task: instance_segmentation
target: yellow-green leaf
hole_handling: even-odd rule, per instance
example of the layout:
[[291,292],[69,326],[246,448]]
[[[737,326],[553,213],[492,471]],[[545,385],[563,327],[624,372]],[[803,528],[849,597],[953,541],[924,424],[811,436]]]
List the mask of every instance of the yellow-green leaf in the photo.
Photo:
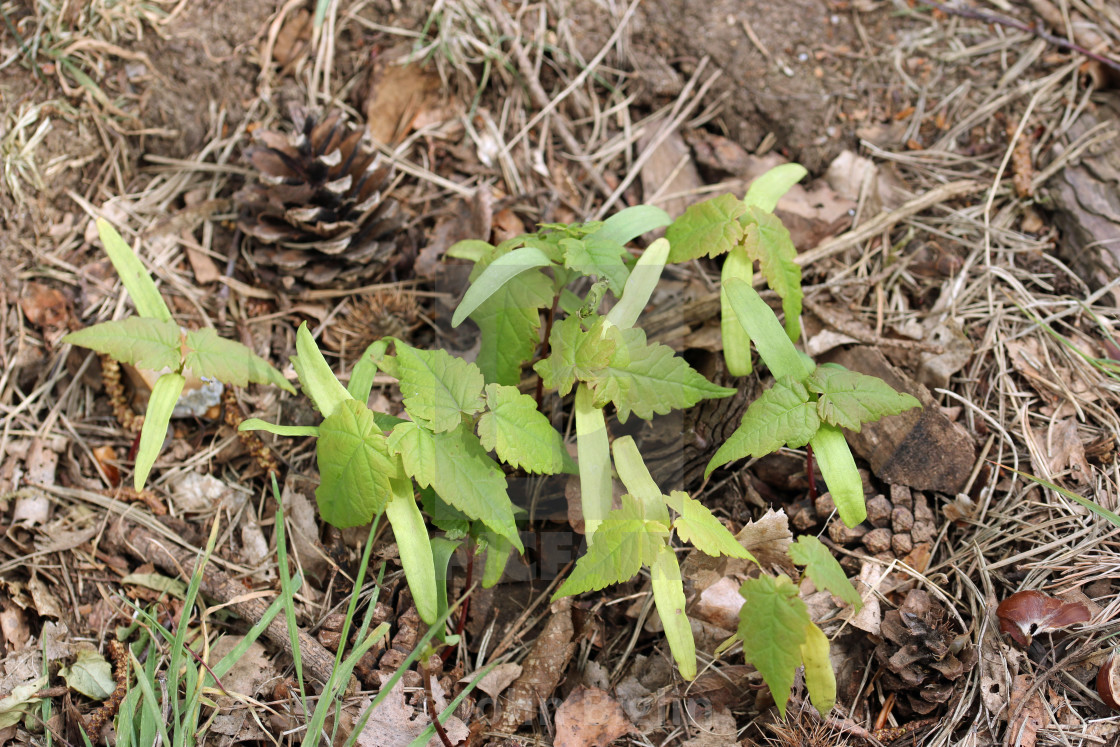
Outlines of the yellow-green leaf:
[[671,244],[669,262],[679,263],[706,255],[714,257],[727,251],[741,240],[744,230],[738,218],[748,211],[743,202],[731,194],[725,194],[690,206],[667,230],[665,236]]
[[886,415],[893,415],[921,405],[917,399],[909,394],[896,391],[881,379],[849,370],[834,364],[825,364],[818,367],[806,381],[809,390],[819,393],[817,408],[821,419],[834,425],[860,433],[862,423],[875,421]]
[[742,642],[745,659],[759,671],[767,684],[783,718],[796,670],[802,662],[801,647],[805,641],[810,620],[805,603],[798,597],[798,587],[784,574],[775,577],[764,575],[746,581],[740,590],[746,601],[741,609],[738,636]]
[[435,565],[427,527],[415,501],[410,480],[395,478],[391,480],[391,495],[385,506],[385,513],[393,529],[406,579],[419,615],[424,622],[432,625],[439,616]]
[[154,282],[142,263],[129,246],[110,223],[103,218],[98,218],[96,223],[101,241],[116,271],[141,317],[166,321],[170,321],[172,317]]
[[250,383],[273,384],[295,395],[295,389],[276,368],[241,343],[220,337],[212,327],[187,332],[185,339],[186,354],[184,358],[184,366],[198,375],[237,386],[246,386]]
[[836,703],[836,681],[829,655],[830,642],[825,634],[814,624],[808,623],[805,640],[801,647],[801,652],[805,668],[805,681],[813,706],[825,717]]
[[320,425],[316,453],[321,482],[316,491],[316,498],[322,518],[336,527],[343,528],[367,524],[376,513],[383,510],[391,494],[390,478],[404,477],[398,471],[399,462],[390,455],[385,437],[374,421],[373,414],[364,404],[348,398]]
[[477,431],[484,449],[495,451],[500,459],[513,467],[540,474],[556,474],[564,469],[566,453],[562,438],[544,414],[539,411],[534,398],[520,392],[518,388],[488,383],[485,390],[488,411],[478,420]]
[[179,397],[185,384],[185,378],[179,373],[166,373],[159,377],[152,389],[147,407],[137,450],[135,466],[134,487],[137,491],[142,490],[167,435],[167,427]]
[[486,406],[481,396],[485,382],[483,374],[476,365],[451,355],[442,349],[420,350],[397,341],[397,367],[400,389],[405,407],[411,417],[437,433],[455,429],[462,423],[464,415],[471,416]]
[[667,502],[679,515],[672,525],[681,539],[691,544],[703,553],[715,557],[720,555],[748,559],[758,563],[749,552],[738,542],[733,534],[710,512],[708,508],[682,491],[672,491]]
[[818,589],[826,590],[852,605],[858,611],[862,605],[861,597],[849,580],[839,563],[828,548],[816,537],[809,535],[802,535],[797,542],[791,544],[788,551],[791,558],[797,565],[805,566],[805,572]]
[[107,355],[120,362],[155,371],[166,369],[178,370],[182,361],[181,348],[182,334],[179,325],[172,321],[138,317],[130,317],[125,319],[96,324],[68,334],[62,338],[63,342],[91,349]]
[[296,343],[297,355],[291,357],[291,361],[299,378],[303,391],[311,400],[320,413],[326,417],[332,415],[342,402],[353,398],[333,373],[315,342],[306,322],[302,322],[297,330]]
[[680,568],[674,552],[670,546],[661,544],[650,569],[651,585],[655,603],[670,649],[682,677],[687,681],[694,679],[697,672],[695,645],[690,623],[685,612],[686,601]]

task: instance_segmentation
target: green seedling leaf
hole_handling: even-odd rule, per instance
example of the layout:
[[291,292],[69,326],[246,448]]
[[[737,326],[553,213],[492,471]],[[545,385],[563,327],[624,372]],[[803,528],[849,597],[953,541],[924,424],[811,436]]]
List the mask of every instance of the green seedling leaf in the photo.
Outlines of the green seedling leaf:
[[630,273],[622,259],[631,257],[623,244],[597,238],[593,235],[581,239],[567,238],[560,241],[560,246],[564,251],[564,267],[577,271],[587,276],[595,276],[606,280],[610,289],[616,297],[620,297]]
[[753,341],[767,367],[776,378],[788,376],[800,380],[809,375],[813,369],[800,355],[771,309],[750,284],[738,278],[730,278],[724,286],[728,300],[735,312],[737,318]]
[[862,482],[853,457],[842,432],[839,428],[827,423],[821,423],[820,429],[809,442],[823,477],[844,524],[853,527],[864,521],[867,515]]
[[507,539],[491,532],[485,530],[481,535],[480,539],[484,541],[486,546],[486,556],[482,584],[483,588],[490,588],[496,585],[502,578],[511,552],[513,548]]
[[257,418],[250,418],[243,421],[239,427],[238,431],[252,431],[261,430],[278,435],[288,437],[319,436],[319,426],[301,426],[274,424]]
[[41,699],[35,695],[48,686],[48,677],[45,675],[29,683],[12,688],[11,692],[0,700],[0,729],[6,729],[20,723],[27,714],[32,706],[39,703]]
[[785,574],[775,577],[764,575],[746,581],[739,591],[746,601],[741,609],[738,636],[742,642],[745,659],[761,673],[769,688],[783,718],[795,672],[802,662],[801,646],[805,643],[810,620],[805,603],[798,597],[798,588]]
[[322,518],[334,526],[341,528],[364,525],[385,508],[391,492],[390,478],[398,477],[397,462],[390,456],[385,437],[374,421],[373,414],[364,404],[348,398],[319,427],[319,440],[316,451],[321,483],[316,491],[316,498]]
[[464,415],[471,416],[486,406],[481,396],[485,383],[483,375],[476,365],[451,355],[442,349],[428,350],[416,349],[398,341],[396,345],[398,374],[403,402],[410,416],[436,433],[454,429],[462,423]]
[[165,321],[171,321],[172,317],[153,280],[138,257],[110,223],[103,218],[98,218],[96,223],[101,241],[116,271],[141,317]]
[[385,353],[387,346],[387,340],[377,340],[369,345],[352,368],[349,381],[346,388],[348,392],[354,399],[364,403],[368,402],[372,388],[378,369],[378,363],[386,358]]
[[875,421],[885,415],[893,415],[921,405],[919,401],[909,394],[897,392],[881,379],[849,370],[834,364],[826,364],[818,367],[806,381],[809,390],[819,394],[818,412],[822,420],[837,426],[857,432],[861,430],[862,423]]
[[495,247],[488,242],[482,240],[472,239],[468,239],[456,243],[447,249],[446,255],[453,258],[469,260],[476,263],[482,260],[494,251]]
[[105,700],[113,693],[116,684],[112,674],[112,666],[97,650],[80,649],[73,665],[60,667],[58,674],[65,680],[69,688],[94,700]]
[[805,573],[818,589],[826,590],[853,606],[857,612],[862,606],[861,597],[850,581],[831,551],[816,536],[804,535],[790,545],[788,551],[791,558],[797,565],[805,566]]
[[625,423],[631,412],[643,419],[651,419],[654,414],[665,414],[675,408],[688,408],[705,398],[719,398],[733,395],[737,390],[714,385],[696,371],[682,358],[676,357],[672,348],[658,343],[647,344],[644,331],[637,328],[621,330],[623,344],[614,353],[607,368],[594,372],[590,382],[595,390],[595,404],[601,406],[610,401],[616,406],[619,423]]
[[669,516],[665,506],[664,496],[650,474],[632,436],[627,435],[617,438],[612,445],[615,467],[626,491],[641,503],[644,519],[657,521],[666,526],[669,524]]
[[682,541],[688,542],[705,554],[715,557],[722,555],[747,559],[757,563],[756,559],[738,542],[733,534],[702,504],[681,491],[672,491],[667,504],[680,515],[672,524]]
[[624,245],[641,235],[661,227],[670,225],[671,219],[668,213],[662,209],[651,205],[640,204],[626,208],[608,218],[588,236],[599,240],[612,242]]
[[546,267],[552,264],[548,257],[535,247],[522,247],[503,255],[492,261],[472,283],[453,315],[452,326],[457,327],[484,302],[500,290],[512,279],[521,273],[534,268]]
[[427,527],[415,501],[409,479],[390,479],[391,495],[385,506],[385,513],[393,529],[406,579],[419,615],[423,621],[431,625],[439,618],[439,606],[434,559]]
[[796,260],[797,253],[788,230],[774,214],[753,206],[749,213],[754,222],[745,229],[743,245],[749,255],[760,262],[760,271],[766,279],[768,286],[781,297],[785,321],[785,329],[790,340],[796,341],[800,334],[800,317],[802,306],[801,269]]
[[746,213],[747,209],[743,202],[729,193],[691,206],[668,228],[665,237],[671,244],[669,262],[679,263],[706,255],[713,257],[728,251],[742,240],[744,229],[739,219]]
[[460,539],[469,535],[472,529],[470,517],[444,501],[432,487],[422,487],[418,490],[423,511],[427,516],[432,524],[445,533],[449,539]]
[[653,242],[638,259],[627,280],[621,299],[607,314],[607,320],[621,329],[627,329],[633,326],[648,302],[659,281],[670,251],[670,244],[666,239],[660,238]]
[[801,653],[805,668],[805,682],[812,704],[822,716],[826,716],[836,703],[836,682],[829,655],[830,643],[827,636],[814,624],[807,625],[805,642],[801,646]]
[[136,454],[134,484],[134,488],[138,491],[142,490],[167,435],[167,429],[175,406],[185,384],[185,378],[179,373],[166,373],[159,377],[152,389],[147,407]]
[[782,196],[809,173],[802,165],[795,163],[786,163],[775,167],[764,173],[752,182],[744,199],[744,204],[748,207],[758,207],[769,212],[773,212]]
[[475,309],[471,316],[481,331],[480,347],[476,362],[488,382],[516,386],[520,381],[522,364],[531,358],[539,342],[540,310],[552,305],[553,289],[550,279],[538,270],[530,270],[514,277]]
[[405,423],[396,427],[389,438],[389,449],[401,455],[406,472],[423,487],[432,486],[442,499],[473,519],[480,520],[493,531],[509,540],[520,553],[523,549],[516,529],[512,506],[507,493],[505,476],[499,465],[490,458],[476,436],[464,425],[444,433],[433,433],[414,423]]
[[437,617],[445,612],[449,606],[447,596],[448,566],[452,555],[462,542],[442,537],[436,537],[429,540],[432,551],[434,567],[436,574],[437,608],[438,612]]
[[336,378],[316,344],[306,322],[302,322],[297,331],[296,344],[297,355],[291,357],[291,361],[299,378],[303,392],[309,397],[320,413],[327,417],[333,414],[341,403],[353,398]]
[[656,559],[659,548],[665,545],[666,533],[650,530],[643,516],[640,503],[628,494],[622,497],[622,507],[607,514],[591,539],[586,553],[578,559],[571,574],[554,594],[553,601],[559,598],[602,589],[609,585],[627,581],[639,572],[643,564],[651,565]]
[[665,636],[682,677],[687,681],[694,680],[697,672],[695,645],[690,623],[685,611],[686,602],[680,568],[674,550],[666,544],[661,544],[650,568],[651,586],[657,611],[663,626]]
[[121,579],[119,583],[136,585],[173,596],[179,599],[184,599],[187,591],[187,584],[181,580],[156,573],[131,573]]
[[753,281],[753,260],[742,246],[737,245],[730,250],[725,259],[721,273],[720,299],[721,303],[721,336],[725,361],[728,372],[733,376],[745,376],[750,374],[752,370],[750,339],[745,328],[738,319],[729,299],[727,287],[728,281],[734,278],[749,284]]
[[586,385],[582,383],[577,386],[574,402],[577,442],[577,453],[580,481],[581,506],[584,520],[585,536],[590,544],[598,527],[611,509],[613,495],[611,473],[611,453],[603,409],[593,404],[594,395]]
[[281,373],[262,358],[256,355],[246,346],[238,342],[221,338],[212,327],[186,332],[184,367],[201,376],[212,378],[227,384],[244,387],[251,383],[272,384],[295,395],[296,390]]
[[590,379],[600,370],[606,367],[622,341],[620,330],[612,325],[604,317],[596,317],[589,330],[583,330],[581,319],[577,316],[570,316],[554,324],[549,339],[551,355],[535,364],[534,369],[541,377],[546,388],[557,390],[561,396],[567,395],[576,381],[585,381]]
[[724,464],[749,456],[760,457],[773,452],[786,445],[796,448],[805,445],[816,433],[820,426],[816,402],[810,400],[809,392],[804,384],[789,377],[783,377],[751,403],[742,418],[740,426],[720,447],[713,456],[705,470],[705,477]]
[[155,371],[166,369],[178,370],[182,362],[181,348],[182,334],[180,327],[174,321],[139,317],[130,317],[125,319],[97,324],[70,333],[62,338],[63,342],[91,349],[99,353],[107,355],[120,362]]
[[485,388],[488,411],[478,420],[477,431],[484,449],[495,451],[500,459],[513,467],[540,474],[557,474],[565,467],[565,449],[562,438],[544,414],[539,411],[534,398],[519,391],[516,387],[488,384]]

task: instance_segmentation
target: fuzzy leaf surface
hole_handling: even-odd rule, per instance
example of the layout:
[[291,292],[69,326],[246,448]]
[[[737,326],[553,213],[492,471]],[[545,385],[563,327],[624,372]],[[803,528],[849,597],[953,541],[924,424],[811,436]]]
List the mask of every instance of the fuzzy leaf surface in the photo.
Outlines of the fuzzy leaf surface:
[[621,507],[610,512],[599,525],[584,555],[578,559],[571,574],[554,594],[553,600],[563,597],[602,589],[610,585],[627,581],[639,572],[644,564],[652,564],[660,547],[664,545],[665,533],[652,530],[644,519],[639,501],[628,495],[623,495]]
[[572,315],[553,325],[549,339],[551,355],[535,364],[534,369],[542,378],[545,388],[557,390],[561,396],[568,394],[577,380],[589,380],[598,371],[606,367],[622,340],[619,330],[613,326],[608,327],[605,317],[596,318],[590,329],[585,331],[578,316]]
[[426,425],[435,433],[453,430],[462,423],[463,415],[472,415],[486,406],[481,396],[485,383],[484,376],[478,367],[441,349],[422,350],[397,342],[397,369],[404,406],[414,420]]
[[742,240],[744,229],[738,218],[746,213],[747,209],[743,202],[729,193],[691,206],[666,230],[666,237],[671,245],[669,262],[679,263],[706,255],[714,257],[729,250]]
[[810,620],[805,603],[798,597],[798,587],[784,574],[775,577],[764,575],[746,581],[740,591],[746,601],[741,609],[738,636],[742,642],[745,659],[761,673],[771,692],[783,718],[797,667],[802,663],[801,647],[805,641]]
[[776,215],[758,207],[751,207],[748,212],[754,222],[746,228],[743,244],[750,256],[760,262],[760,271],[765,277],[768,285],[782,300],[786,333],[795,342],[800,336],[800,316],[802,307],[801,268],[796,262],[797,252],[788,230]]
[[783,377],[751,403],[744,415],[739,427],[714,454],[705,471],[706,476],[719,467],[729,462],[749,456],[760,457],[773,452],[785,444],[795,448],[807,444],[820,427],[816,403],[811,401],[805,385],[789,377]]
[[280,372],[242,343],[220,337],[212,327],[187,332],[185,339],[186,354],[184,358],[184,367],[202,376],[213,378],[224,383],[245,387],[250,383],[273,384],[295,395],[295,390]]
[[806,382],[809,389],[819,394],[817,408],[821,419],[831,424],[857,432],[861,430],[862,423],[875,421],[886,415],[893,415],[921,405],[919,401],[909,394],[897,392],[881,379],[825,363],[816,369]]
[[96,324],[70,333],[63,337],[62,341],[108,355],[117,361],[156,371],[168,368],[176,371],[182,361],[180,349],[181,333],[179,325],[174,322],[142,317],[129,317],[124,319]]
[[540,309],[551,306],[553,295],[552,285],[549,278],[539,270],[533,269],[522,273],[513,278],[478,306],[470,315],[481,331],[480,347],[476,362],[488,382],[516,386],[520,380],[522,364],[530,359],[538,343],[540,324]]
[[566,238],[558,242],[565,253],[564,266],[588,276],[595,276],[607,280],[610,290],[619,298],[630,274],[623,260],[629,257],[629,253],[621,243],[591,235],[582,239]]
[[450,431],[434,434],[416,423],[405,423],[396,427],[389,438],[389,448],[401,456],[406,472],[422,486],[431,486],[443,500],[472,519],[479,520],[492,530],[509,540],[519,551],[523,550],[515,525],[512,504],[507,493],[505,476],[499,465],[490,458],[476,436],[462,424]]
[[315,492],[322,519],[339,528],[358,526],[369,522],[375,514],[383,510],[391,495],[390,479],[398,476],[397,462],[389,453],[386,439],[374,421],[373,414],[363,403],[351,399],[343,402],[319,427],[319,440],[316,451],[321,483]]
[[478,421],[477,428],[482,445],[487,450],[494,450],[502,461],[514,467],[540,474],[555,474],[563,470],[565,452],[562,438],[544,414],[539,411],[534,398],[519,391],[516,387],[488,384],[485,391],[488,410]]
[[673,408],[681,409],[690,407],[703,399],[725,397],[734,394],[736,390],[715,385],[696,371],[682,358],[676,356],[672,348],[658,343],[647,344],[645,332],[638,328],[621,330],[622,345],[614,352],[607,367],[594,372],[591,381],[595,394],[595,406],[602,406],[611,401],[615,405],[620,423],[625,423],[631,412],[643,419],[651,419],[654,414],[666,414]]
[[738,542],[733,534],[702,504],[681,491],[672,491],[667,502],[679,515],[673,523],[673,527],[682,540],[691,544],[703,553],[715,557],[720,555],[748,559],[757,562],[749,552]]
[[788,551],[791,558],[797,565],[805,566],[805,572],[818,589],[826,590],[852,605],[858,611],[862,605],[862,600],[833,554],[819,539],[811,535],[802,535],[798,540],[790,545]]

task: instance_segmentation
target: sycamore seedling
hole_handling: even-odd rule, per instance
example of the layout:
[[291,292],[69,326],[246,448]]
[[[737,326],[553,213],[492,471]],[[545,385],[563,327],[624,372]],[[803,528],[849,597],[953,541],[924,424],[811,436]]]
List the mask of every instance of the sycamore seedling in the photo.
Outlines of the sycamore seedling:
[[295,390],[278,371],[243,344],[219,337],[214,329],[184,330],[174,321],[152,278],[129,246],[105,219],[97,219],[97,226],[102,243],[136,308],[138,316],[94,325],[66,335],[62,341],[88,348],[121,362],[162,373],[152,388],[136,454],[134,485],[137,490],[142,489],[165,440],[167,427],[186,380],[187,373],[237,386],[246,386],[250,383],[273,384],[294,394]]

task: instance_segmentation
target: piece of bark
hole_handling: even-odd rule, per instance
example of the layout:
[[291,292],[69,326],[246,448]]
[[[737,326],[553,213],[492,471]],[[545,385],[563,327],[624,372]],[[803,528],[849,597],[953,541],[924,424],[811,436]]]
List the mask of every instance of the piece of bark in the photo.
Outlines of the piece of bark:
[[1104,126],[1100,134],[1112,136],[1089,149],[1046,184],[1055,208],[1054,219],[1064,238],[1058,244],[1060,256],[1076,274],[1095,290],[1112,281],[1120,274],[1120,245],[1114,239],[1120,232],[1120,153],[1117,147],[1117,136],[1120,132],[1120,100],[1110,95],[1097,107],[1084,111],[1068,128],[1068,144],[1054,149],[1060,154],[1093,127]]
[[950,421],[941,411],[928,389],[891,364],[876,348],[858,346],[845,350],[833,351],[822,358],[858,372],[879,377],[896,390],[911,394],[922,403],[922,409],[912,409],[898,415],[885,417],[876,422],[863,424],[860,434],[845,430],[848,441],[854,452],[869,461],[873,474],[888,483],[905,485],[918,490],[934,491],[955,495],[964,488],[976,458],[975,444],[970,434],[960,424]]
[[501,733],[512,733],[526,721],[532,718],[544,701],[548,699],[559,684],[576,648],[574,637],[575,633],[571,610],[571,597],[558,600],[553,606],[552,614],[522,665],[522,673],[508,692],[508,698],[494,731]]
[[[200,556],[192,552],[174,546],[142,528],[121,520],[105,536],[106,547],[114,552],[126,551],[138,559],[150,562],[172,576],[182,576],[183,580],[189,582],[195,570],[195,565]],[[245,595],[246,589],[243,583],[235,580],[215,566],[209,565],[203,572],[200,591],[203,596],[215,602],[226,604],[241,618],[255,623],[264,617],[271,600],[257,598],[229,603]],[[320,683],[326,683],[333,671],[335,656],[306,631],[299,629],[298,640],[304,671]],[[285,619],[278,615],[264,631],[264,637],[291,655],[292,645]],[[348,690],[357,688],[357,679],[352,677]]]

